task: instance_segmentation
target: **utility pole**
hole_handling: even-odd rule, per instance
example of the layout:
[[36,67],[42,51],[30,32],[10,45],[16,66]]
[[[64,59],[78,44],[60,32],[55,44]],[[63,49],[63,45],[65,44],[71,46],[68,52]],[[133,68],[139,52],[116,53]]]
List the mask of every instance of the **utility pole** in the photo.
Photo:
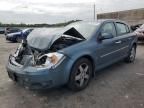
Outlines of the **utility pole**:
[[96,18],[96,16],[95,7],[95,3],[93,9],[94,7],[94,22]]

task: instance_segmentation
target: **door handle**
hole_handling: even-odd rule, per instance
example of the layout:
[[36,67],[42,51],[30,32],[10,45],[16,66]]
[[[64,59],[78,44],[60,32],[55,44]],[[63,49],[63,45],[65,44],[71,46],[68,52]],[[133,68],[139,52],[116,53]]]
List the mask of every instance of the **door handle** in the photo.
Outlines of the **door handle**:
[[117,41],[114,43],[119,44],[123,41]]

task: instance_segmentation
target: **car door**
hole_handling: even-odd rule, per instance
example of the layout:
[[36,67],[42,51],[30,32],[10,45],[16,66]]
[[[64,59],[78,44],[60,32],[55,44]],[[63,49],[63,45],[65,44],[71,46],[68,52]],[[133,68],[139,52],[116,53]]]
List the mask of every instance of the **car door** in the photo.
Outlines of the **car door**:
[[116,22],[115,24],[116,26],[116,30],[117,34],[115,38],[115,44],[117,44],[118,49],[116,53],[118,59],[120,59],[124,57],[128,54],[129,49],[129,45],[132,39],[129,28],[126,24],[120,22]]
[[[100,32],[98,37],[98,41],[96,53],[98,57],[97,58],[97,66],[98,70],[100,68],[106,67],[105,66],[109,65],[114,62],[116,61],[117,57],[116,52],[118,49],[119,48],[116,43],[120,42],[116,39],[115,40],[116,34],[116,30],[115,26],[113,22],[107,22],[105,23],[104,23],[100,29]],[[100,40],[99,39],[103,33],[107,33],[112,35],[112,38]]]

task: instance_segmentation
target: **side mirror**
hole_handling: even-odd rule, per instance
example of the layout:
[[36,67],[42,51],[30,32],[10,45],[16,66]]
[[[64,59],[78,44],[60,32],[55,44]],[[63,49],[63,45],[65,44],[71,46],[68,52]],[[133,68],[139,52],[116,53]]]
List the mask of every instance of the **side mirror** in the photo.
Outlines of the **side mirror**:
[[110,39],[113,38],[113,34],[111,33],[100,33],[99,41],[100,40]]

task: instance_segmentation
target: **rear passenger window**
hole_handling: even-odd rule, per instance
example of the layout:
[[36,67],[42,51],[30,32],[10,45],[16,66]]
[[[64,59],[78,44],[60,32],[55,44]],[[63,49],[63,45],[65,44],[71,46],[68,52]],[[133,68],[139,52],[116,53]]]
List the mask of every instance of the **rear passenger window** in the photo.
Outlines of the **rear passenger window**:
[[117,30],[117,34],[120,35],[122,35],[130,32],[128,26],[122,23],[116,23]]

